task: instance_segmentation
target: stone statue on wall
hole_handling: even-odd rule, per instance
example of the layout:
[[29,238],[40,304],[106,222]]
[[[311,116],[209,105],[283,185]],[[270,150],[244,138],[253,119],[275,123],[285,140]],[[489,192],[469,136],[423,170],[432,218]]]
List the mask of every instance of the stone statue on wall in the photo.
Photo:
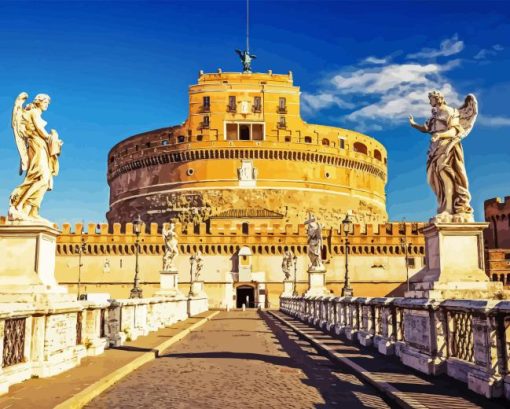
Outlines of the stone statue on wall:
[[51,223],[39,215],[39,211],[45,192],[53,189],[53,176],[57,176],[59,169],[58,158],[63,144],[56,131],[52,129],[49,134],[45,128],[47,123],[42,117],[42,113],[47,110],[50,103],[50,97],[45,94],[37,94],[33,102],[23,106],[28,98],[28,94],[23,92],[16,98],[12,114],[12,126],[16,143],[20,157],[20,174],[26,171],[24,181],[11,192],[8,215],[9,221],[26,221]]
[[321,255],[323,239],[322,236],[322,225],[318,223],[313,213],[309,213],[309,217],[307,221],[305,221],[305,225],[307,225],[308,244],[308,248],[307,252],[311,262],[309,267],[309,271],[323,271],[324,267],[322,263]]
[[201,251],[199,251],[195,254],[194,258],[195,262],[195,270],[194,281],[198,281],[202,268],[203,270],[204,262]]
[[458,223],[474,221],[473,210],[470,205],[471,196],[469,191],[467,175],[465,169],[463,149],[460,141],[467,136],[473,128],[478,112],[477,100],[474,95],[470,94],[466,97],[463,105],[458,109],[448,106],[442,93],[438,91],[433,91],[428,94],[433,115],[422,125],[416,123],[412,115],[409,116],[410,125],[421,132],[430,134],[431,138],[427,162],[427,179],[437,198],[437,215],[429,221],[434,222],[451,222]]
[[176,258],[179,253],[178,248],[178,244],[177,235],[175,232],[175,225],[172,221],[168,229],[164,225],[163,228],[162,233],[165,245],[165,250],[163,258],[163,271],[172,271],[176,270],[175,261]]
[[291,270],[293,266],[293,254],[290,250],[286,250],[283,257],[282,264],[282,270],[285,276],[285,281],[286,281],[290,280],[291,272]]

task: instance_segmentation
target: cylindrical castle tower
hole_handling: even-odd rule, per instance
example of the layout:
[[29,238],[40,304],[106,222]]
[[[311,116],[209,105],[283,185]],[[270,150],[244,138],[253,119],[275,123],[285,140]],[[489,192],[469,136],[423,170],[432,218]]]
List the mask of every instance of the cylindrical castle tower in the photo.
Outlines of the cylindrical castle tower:
[[178,218],[182,222],[206,222],[210,219],[231,219],[263,223],[280,219],[282,223],[303,223],[309,211],[315,213],[324,225],[337,226],[347,211],[351,210],[355,221],[361,223],[380,223],[386,221],[385,188],[387,177],[386,150],[382,144],[370,137],[357,132],[335,127],[308,124],[300,118],[299,88],[293,85],[292,73],[285,75],[266,73],[200,73],[198,83],[189,88],[189,115],[183,125],[151,131],[125,139],[112,148],[108,156],[108,181],[110,188],[110,209],[107,215],[109,223],[131,221],[140,214],[144,222],[166,223],[171,218]]

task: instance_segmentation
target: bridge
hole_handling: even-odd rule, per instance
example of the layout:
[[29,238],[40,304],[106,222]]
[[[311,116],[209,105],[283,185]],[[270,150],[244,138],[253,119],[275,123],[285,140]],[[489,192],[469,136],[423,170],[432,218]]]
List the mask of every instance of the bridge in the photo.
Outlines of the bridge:
[[[434,376],[424,374],[402,364],[396,356],[383,356],[372,346],[363,346],[346,336],[346,330],[336,336],[334,317],[326,313],[334,299],[308,300],[296,297],[282,301],[282,310],[266,311],[256,310],[206,311],[106,351],[99,356],[83,358],[81,365],[50,378],[35,378],[12,386],[9,393],[0,398],[0,408],[137,408],[141,407],[160,408],[324,408],[335,407],[358,408],[501,408],[508,407],[508,401],[503,398],[488,399],[468,389],[467,384],[444,375]],[[310,319],[295,312],[300,305]],[[358,332],[364,327],[360,324]]]

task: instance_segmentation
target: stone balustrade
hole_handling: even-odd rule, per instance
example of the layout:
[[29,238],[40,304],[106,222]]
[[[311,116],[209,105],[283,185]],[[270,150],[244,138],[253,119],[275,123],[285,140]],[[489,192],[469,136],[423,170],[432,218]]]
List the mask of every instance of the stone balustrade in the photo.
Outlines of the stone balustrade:
[[9,386],[33,377],[50,377],[79,365],[83,357],[101,355],[109,346],[119,346],[126,342],[179,321],[208,310],[207,298],[160,298],[113,300],[101,303],[86,301],[76,301],[59,304],[38,305],[20,302],[14,303],[0,303],[0,394],[7,393]]
[[490,300],[450,300],[438,301],[416,298],[308,297],[281,297],[280,308],[283,312],[324,330],[377,349],[379,353],[386,355],[396,354],[404,364],[425,373],[436,375],[443,373],[466,383],[470,389],[489,398],[503,396],[510,400],[510,301]]

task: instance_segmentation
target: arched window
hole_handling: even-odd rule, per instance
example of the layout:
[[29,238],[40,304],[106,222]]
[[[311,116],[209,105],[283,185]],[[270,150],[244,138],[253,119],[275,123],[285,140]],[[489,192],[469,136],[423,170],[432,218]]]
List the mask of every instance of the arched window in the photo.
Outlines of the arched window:
[[329,139],[325,138],[323,138],[322,141],[322,145],[325,146],[330,146],[330,142]]
[[380,151],[376,149],[374,151],[374,158],[380,161],[382,161],[382,156]]
[[355,152],[361,153],[367,155],[368,153],[368,151],[367,146],[360,142],[355,142],[353,146]]
[[309,136],[305,136],[304,141],[306,143],[312,143],[312,138]]

